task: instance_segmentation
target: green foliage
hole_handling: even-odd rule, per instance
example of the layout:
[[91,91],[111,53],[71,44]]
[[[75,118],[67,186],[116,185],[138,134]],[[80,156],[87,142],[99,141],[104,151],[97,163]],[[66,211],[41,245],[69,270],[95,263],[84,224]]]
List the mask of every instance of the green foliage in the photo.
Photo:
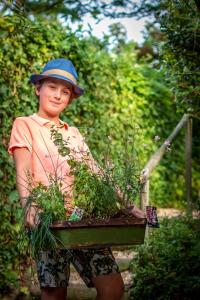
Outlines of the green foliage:
[[[137,169],[136,160],[136,156],[133,152],[133,143],[126,140],[123,141],[125,150],[120,160],[120,164],[122,165],[121,174],[115,172],[119,170],[112,162],[112,158],[109,145],[105,154],[104,155],[104,165],[102,170],[93,159],[88,151],[84,152],[77,152],[75,153],[69,148],[68,141],[64,140],[62,136],[53,125],[51,128],[51,137],[54,143],[58,148],[59,153],[66,158],[66,160],[70,167],[70,175],[74,177],[73,188],[73,194],[74,204],[84,210],[83,218],[102,218],[111,217],[117,213],[120,207],[117,190],[119,186],[123,194],[123,206],[125,207],[131,204],[140,189],[140,185],[139,178],[140,170]],[[77,157],[81,157],[77,161]],[[45,189],[48,190],[51,186]],[[36,191],[40,194],[39,190]]]
[[[31,252],[27,252],[30,257],[30,254],[33,258],[37,258],[39,254],[40,251],[50,249],[54,250],[56,253],[57,242],[58,242],[54,235],[50,229],[50,226],[55,219],[53,219],[53,214],[49,213],[47,209],[45,209],[45,212],[42,212],[38,213],[38,220],[39,224],[35,227],[29,230],[28,234],[29,242],[27,245],[27,251],[31,250],[29,251]],[[28,237],[24,235],[24,236],[25,241]],[[58,210],[57,213],[55,214],[58,214]]]
[[74,185],[74,193],[73,193],[75,201],[74,201],[76,205],[84,210],[84,218],[102,218],[111,217],[116,214],[119,209],[118,197],[117,197],[114,185],[109,178],[104,177],[102,178],[98,175],[91,173],[85,165],[80,165],[76,169],[74,173],[75,178]]
[[40,183],[30,191],[30,195],[28,196],[26,201],[26,205],[23,212],[22,218],[24,218],[24,214],[28,213],[31,206],[35,209],[37,214],[36,219],[37,226],[28,230],[29,239],[27,239],[27,233],[24,231],[23,224],[21,226],[20,237],[20,241],[24,253],[25,249],[30,256],[31,253],[33,257],[37,258],[39,251],[50,248],[56,251],[57,241],[54,235],[50,229],[53,221],[66,220],[66,212],[64,206],[64,198],[61,192],[61,187],[58,180],[56,178],[50,177],[49,180],[49,185],[48,187]]
[[[1,243],[0,252],[0,295],[5,293],[9,291],[9,286],[17,283],[18,276],[14,267],[14,266],[18,267],[17,266],[16,258],[18,257],[18,249],[16,243],[16,236],[19,232],[19,226],[16,222],[16,218],[19,222],[19,213],[14,213],[19,211],[19,205],[17,204],[17,200],[16,193],[12,193],[8,199],[0,202],[0,218],[1,222],[0,231],[0,245]],[[15,214],[15,218],[14,215]]]
[[2,12],[9,10],[16,13],[21,17],[27,17],[30,15],[41,15],[46,17],[46,13],[48,12],[48,17],[53,19],[59,15],[68,20],[70,18],[72,21],[77,20],[81,20],[86,14],[90,14],[94,18],[100,18],[103,13],[106,17],[117,18],[135,15],[134,14],[135,10],[135,5],[134,1],[114,0],[108,1],[96,0],[92,0],[88,2],[87,0],[78,1],[68,0],[54,1],[42,0],[38,1],[30,0],[24,1],[13,1],[12,5],[9,1],[4,1],[0,8]]
[[[108,158],[108,153],[106,153],[105,168],[101,169],[93,159],[89,151],[76,151],[70,148],[68,140],[64,140],[62,134],[58,131],[57,127],[53,125],[50,129],[51,133],[51,138],[53,142],[57,147],[60,155],[66,158],[66,162],[70,167],[70,174],[74,179],[72,189],[75,208],[77,207],[82,210],[83,214],[82,219],[110,218],[117,214],[121,208],[125,208],[133,203],[134,197],[140,189],[139,175],[140,173],[136,168],[136,155],[129,151],[132,147],[132,142],[124,140],[125,151],[123,154],[123,158],[120,162],[124,167],[121,177],[117,174],[113,173],[115,167]],[[28,188],[30,193],[26,200],[26,204],[24,213],[28,214],[30,208],[36,210],[36,226],[29,230],[29,235],[30,243],[26,244],[29,249],[31,245],[31,253],[36,259],[41,250],[52,248],[56,255],[57,240],[50,227],[54,221],[65,220],[69,214],[69,220],[73,220],[72,215],[68,213],[67,208],[64,204],[66,195],[62,195],[62,178],[57,178],[57,171],[55,168],[55,174],[48,177],[49,182],[48,187],[41,183],[36,186],[32,182],[29,173],[27,175]],[[121,194],[123,191],[123,204],[119,204],[119,196],[116,191]],[[22,230],[22,243],[28,239]],[[117,178],[119,186],[115,181]]]
[[27,200],[27,207],[33,203],[37,205],[44,213],[51,215],[51,217],[52,221],[59,220],[64,220],[66,216],[65,210],[64,207],[64,201],[62,193],[61,194],[59,183],[54,179],[50,179],[50,183],[48,187],[40,183],[39,183],[37,187],[33,188]]
[[189,111],[199,111],[200,103],[200,87],[199,89],[200,71],[199,67],[200,61],[199,55],[200,49],[200,15],[193,0],[186,3],[183,1],[178,2],[174,1],[171,2],[168,8],[168,13],[161,21],[162,30],[165,32],[167,39],[164,49],[164,56],[171,75],[172,85],[174,86],[173,91],[176,93],[177,101]]
[[[92,153],[103,169],[106,159],[103,154],[109,143],[114,165],[117,170],[114,180],[126,188],[130,184],[122,181],[123,173],[129,172],[128,163],[122,164],[124,154],[124,132],[127,132],[128,136],[134,143],[133,149],[137,149],[137,153],[133,153],[133,157],[139,157],[140,168],[134,170],[136,175],[144,165],[153,151],[165,140],[180,118],[172,99],[169,89],[163,81],[164,76],[163,71],[156,70],[145,62],[138,63],[134,43],[123,44],[116,52],[108,52],[109,40],[100,41],[94,37],[84,38],[80,29],[75,33],[55,20],[41,20],[36,18],[24,27],[19,23],[19,19],[15,15],[0,17],[1,38],[0,43],[0,90],[1,102],[0,113],[1,123],[0,138],[2,142],[0,148],[1,205],[2,209],[0,214],[1,218],[0,234],[3,241],[1,250],[2,256],[7,258],[1,262],[0,270],[6,270],[0,283],[1,289],[5,291],[10,282],[8,278],[10,269],[16,270],[18,264],[16,260],[19,228],[18,224],[20,212],[16,190],[14,166],[7,152],[8,143],[13,120],[17,117],[31,114],[37,110],[38,102],[34,94],[34,89],[29,83],[28,79],[31,74],[38,73],[47,61],[54,58],[66,57],[72,60],[79,74],[79,84],[85,88],[85,94],[79,99],[75,100],[63,114],[62,119],[70,124],[78,127],[85,136]],[[164,206],[178,206],[183,200],[184,183],[183,178],[183,169],[184,163],[181,159],[182,151],[182,135],[179,140],[172,145],[172,151],[165,156],[160,168],[155,171],[152,178],[153,183],[151,187],[152,202]],[[196,173],[194,190],[197,196],[199,184],[197,171]],[[154,135],[160,135],[160,141],[154,142]],[[137,199],[138,189],[136,188],[132,197]],[[171,157],[175,158],[171,164]],[[136,182],[138,178],[131,178]],[[111,138],[108,143],[108,136]]]
[[[199,1],[192,0],[188,1],[164,0],[154,1],[146,0],[139,4],[137,13],[139,17],[147,16],[154,16],[148,27],[151,38],[151,46],[155,56],[157,50],[158,60],[154,61],[156,65],[160,65],[166,69],[165,74],[168,81],[171,87],[172,94],[174,95],[174,101],[178,111],[184,112],[185,111],[190,112],[199,117],[200,99],[200,90],[199,86],[200,74],[200,59],[199,55],[200,49],[200,10]],[[192,193],[196,203],[199,203],[199,186],[196,190],[199,181],[200,167],[199,161],[200,157],[199,153],[200,141],[199,119],[194,119],[193,126],[193,184]],[[177,183],[173,186],[176,190],[183,178],[183,174],[181,174],[181,170],[178,171],[180,164],[173,166],[175,172],[180,173],[179,178],[173,182]],[[181,157],[173,152],[173,162]],[[179,195],[183,197],[184,191],[179,190]],[[146,41],[149,42],[148,36]]]
[[131,291],[131,297],[129,298],[134,300],[141,299],[148,300],[155,299],[160,300],[181,299],[188,300],[197,299],[200,291],[200,260],[199,256],[200,246],[200,224],[198,219],[184,218],[180,218],[164,219],[161,223],[161,228],[152,232],[146,243],[138,248],[138,253],[131,265],[134,275],[134,285]]
[[146,0],[139,4],[137,12],[139,17],[148,16],[154,16],[153,22],[158,23],[163,34],[163,41],[160,50],[163,61],[163,65],[167,68],[167,74],[176,100],[177,106],[179,106],[182,111],[199,112],[200,102],[200,90],[199,88],[200,72],[199,66],[200,62],[199,54],[200,50],[200,11],[199,2],[194,0],[185,1],[183,0],[179,1],[173,0],[156,0],[154,1]]

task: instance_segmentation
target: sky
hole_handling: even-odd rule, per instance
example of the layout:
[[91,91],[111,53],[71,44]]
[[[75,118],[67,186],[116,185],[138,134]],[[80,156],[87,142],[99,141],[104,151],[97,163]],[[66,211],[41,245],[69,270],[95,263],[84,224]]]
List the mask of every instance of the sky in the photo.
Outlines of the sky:
[[[85,16],[83,20],[83,29],[87,31],[89,28],[88,23],[91,26],[93,35],[98,36],[96,37],[101,38],[103,37],[103,33],[108,33],[108,27],[110,24],[119,22],[123,24],[125,27],[127,31],[127,40],[133,40],[140,44],[141,44],[143,40],[143,36],[142,31],[144,31],[145,22],[148,20],[145,18],[138,20],[136,20],[132,18],[128,18],[112,19],[104,17],[99,23],[96,23],[96,20],[89,16]],[[74,30],[76,29],[78,25],[76,24],[71,24],[72,29]]]

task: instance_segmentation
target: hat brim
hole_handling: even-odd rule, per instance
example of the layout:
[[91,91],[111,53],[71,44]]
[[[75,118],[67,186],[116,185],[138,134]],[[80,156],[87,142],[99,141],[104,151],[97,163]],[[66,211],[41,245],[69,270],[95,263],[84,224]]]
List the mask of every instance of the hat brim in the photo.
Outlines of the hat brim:
[[84,92],[84,89],[83,89],[77,85],[75,85],[73,81],[63,76],[55,74],[54,76],[54,74],[48,75],[42,75],[34,74],[30,76],[30,81],[34,84],[35,84],[39,81],[43,79],[50,78],[55,78],[63,80],[69,83],[73,86],[73,90],[75,98],[77,98],[81,96]]

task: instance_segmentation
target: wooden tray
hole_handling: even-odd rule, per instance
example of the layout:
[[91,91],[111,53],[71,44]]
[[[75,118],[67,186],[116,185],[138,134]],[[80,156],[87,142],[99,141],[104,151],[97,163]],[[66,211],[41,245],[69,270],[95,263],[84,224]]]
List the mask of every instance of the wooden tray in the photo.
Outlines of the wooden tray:
[[52,224],[51,228],[55,236],[58,241],[58,248],[90,248],[88,247],[95,248],[107,246],[126,245],[133,245],[142,244],[144,240],[146,224],[147,222],[145,218],[140,219],[136,218],[115,218],[111,219],[95,219],[91,220],[69,221],[57,221]]

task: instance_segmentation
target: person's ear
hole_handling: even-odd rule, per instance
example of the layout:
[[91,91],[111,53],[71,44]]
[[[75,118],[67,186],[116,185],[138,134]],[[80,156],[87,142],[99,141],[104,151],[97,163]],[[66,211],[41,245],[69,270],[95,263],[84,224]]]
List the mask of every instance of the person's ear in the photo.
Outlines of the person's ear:
[[36,96],[39,96],[40,95],[40,91],[42,83],[40,82],[36,82],[35,87],[35,92]]

